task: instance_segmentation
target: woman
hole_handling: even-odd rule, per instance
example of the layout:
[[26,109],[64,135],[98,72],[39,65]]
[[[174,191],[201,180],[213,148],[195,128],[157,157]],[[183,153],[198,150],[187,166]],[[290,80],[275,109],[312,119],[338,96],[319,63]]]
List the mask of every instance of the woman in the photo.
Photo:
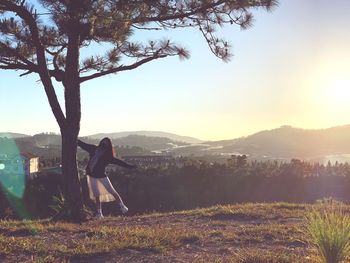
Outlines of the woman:
[[128,210],[117,191],[115,190],[105,172],[106,166],[110,164],[115,164],[127,168],[136,168],[136,165],[131,165],[123,161],[116,158],[112,144],[110,138],[103,138],[100,142],[98,146],[88,144],[78,140],[78,144],[81,148],[89,153],[90,158],[87,165],[86,170],[87,176],[87,180],[89,191],[90,198],[95,199],[96,203],[97,215],[95,216],[99,219],[103,218],[101,202],[108,202],[112,201],[117,200],[120,206],[122,213],[125,214]]

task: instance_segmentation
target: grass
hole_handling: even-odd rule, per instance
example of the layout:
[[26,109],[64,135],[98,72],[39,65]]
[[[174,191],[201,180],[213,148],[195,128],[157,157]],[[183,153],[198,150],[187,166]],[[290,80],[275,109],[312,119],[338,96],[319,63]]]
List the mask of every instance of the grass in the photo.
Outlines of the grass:
[[216,219],[234,219],[245,221],[246,220],[270,220],[288,218],[299,218],[303,216],[310,206],[311,205],[305,204],[299,204],[280,202],[276,202],[274,203],[249,203],[229,205],[218,205],[207,208],[200,208],[192,210],[180,211],[168,213],[156,213],[148,215],[144,215],[140,217],[153,217],[157,216],[161,217],[165,216],[169,216],[188,215],[200,217],[208,217],[215,220]]
[[317,262],[317,258],[313,255],[311,256],[301,257],[294,254],[290,254],[285,251],[281,249],[272,249],[268,250],[253,248],[243,248],[235,252],[229,257],[213,255],[206,255],[202,256],[200,255],[191,262],[196,263],[206,263],[210,262],[217,263],[270,263],[304,263]]
[[234,236],[228,239],[237,244],[259,244],[270,244],[273,246],[301,246],[306,243],[307,237],[298,225],[294,225],[288,224],[289,225],[270,223],[272,224],[248,225],[244,225],[240,226]]
[[271,262],[315,262],[316,250],[311,247],[309,238],[304,231],[307,213],[311,209],[310,205],[301,205],[282,203],[254,204],[252,203],[222,206],[169,213],[126,217],[110,217],[100,221],[90,221],[81,225],[61,222],[52,222],[47,220],[29,221],[0,221],[0,262],[4,257],[9,262],[88,262],[98,257],[100,263],[106,260],[113,262],[171,262],[175,261],[190,262],[237,262],[241,263],[256,262],[266,263]]
[[298,263],[306,262],[310,262],[311,258],[309,258],[301,259],[294,255],[283,253],[283,250],[276,249],[272,249],[268,251],[259,249],[242,249],[242,250],[238,252],[231,258],[233,262],[242,263],[285,263],[300,262]]
[[311,237],[312,244],[316,247],[323,263],[336,263],[343,262],[347,259],[349,259],[350,251],[350,217],[344,211],[344,205],[338,204],[333,205],[324,205],[314,208],[307,217],[308,224],[307,227],[308,232]]
[[[9,223],[16,231],[10,230],[5,234],[0,234],[0,245],[3,254],[9,254],[22,253],[36,255],[43,257],[52,256],[64,258],[68,258],[76,256],[85,257],[107,253],[115,250],[128,249],[133,249],[145,251],[161,252],[168,248],[175,248],[185,243],[200,239],[201,234],[195,231],[192,231],[180,229],[176,230],[162,227],[157,228],[147,227],[118,227],[102,226],[90,231],[85,228],[64,223],[48,224],[35,223],[32,225],[28,224],[26,229],[20,226],[14,221],[13,224]],[[18,232],[22,234],[18,236],[13,235]],[[32,231],[38,226],[39,231]],[[48,237],[49,232],[54,233]],[[67,237],[64,233],[68,233]]]

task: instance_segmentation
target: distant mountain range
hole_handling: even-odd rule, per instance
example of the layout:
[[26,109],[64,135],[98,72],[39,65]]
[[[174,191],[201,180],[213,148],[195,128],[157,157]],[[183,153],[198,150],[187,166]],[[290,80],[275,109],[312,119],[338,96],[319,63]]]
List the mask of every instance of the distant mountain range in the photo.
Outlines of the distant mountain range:
[[346,125],[325,129],[312,130],[296,128],[289,126],[285,126],[275,129],[262,131],[246,137],[232,140],[209,142],[210,146],[218,146],[222,147],[220,151],[229,152],[235,151],[257,156],[294,158],[309,158],[321,156],[332,155],[346,154],[350,153],[350,125]]
[[133,135],[152,137],[160,137],[167,138],[173,141],[191,143],[202,143],[203,141],[196,138],[191,137],[187,136],[182,136],[175,134],[166,132],[156,131],[125,131],[127,132],[106,133],[102,133],[86,136],[87,137],[91,139],[101,139],[105,137],[108,137],[112,139],[116,139]]
[[[178,135],[170,133],[154,131],[122,132],[114,133],[96,134],[84,137],[82,139],[95,144],[103,137],[108,137],[112,138],[113,144],[120,148],[124,149],[128,148],[127,154],[134,154],[130,147],[137,147],[137,151],[145,154],[156,153],[183,155],[193,155],[197,156],[210,155],[214,155],[229,156],[235,154],[247,154],[253,158],[262,159],[285,159],[296,158],[312,160],[324,159],[330,156],[346,156],[350,161],[350,125],[346,125],[325,129],[312,130],[296,128],[289,126],[284,126],[274,129],[261,131],[252,135],[231,140],[211,141],[204,142],[198,139],[191,137]],[[23,149],[29,151],[32,147],[42,149],[39,152],[45,149],[49,150],[56,149],[55,152],[59,152],[61,140],[60,135],[54,134],[38,134],[33,136],[29,136],[24,134],[8,133],[0,133],[0,137],[10,137],[15,138],[18,145]]]

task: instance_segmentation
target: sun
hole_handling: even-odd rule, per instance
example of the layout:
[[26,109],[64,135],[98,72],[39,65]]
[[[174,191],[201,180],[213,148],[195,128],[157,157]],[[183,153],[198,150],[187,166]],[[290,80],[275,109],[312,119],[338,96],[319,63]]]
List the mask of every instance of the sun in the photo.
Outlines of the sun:
[[350,78],[345,78],[343,79],[338,79],[330,80],[327,84],[327,93],[326,95],[328,96],[327,100],[329,100],[334,106],[338,107],[345,106],[349,106],[350,104]]

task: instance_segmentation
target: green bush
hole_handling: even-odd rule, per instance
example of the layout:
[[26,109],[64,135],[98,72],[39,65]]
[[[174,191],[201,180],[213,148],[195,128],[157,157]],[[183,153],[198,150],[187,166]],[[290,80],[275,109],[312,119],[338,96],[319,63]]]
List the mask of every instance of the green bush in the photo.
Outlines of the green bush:
[[350,254],[350,217],[344,212],[342,205],[336,204],[338,205],[322,205],[310,212],[307,217],[307,230],[311,238],[311,242],[317,249],[323,262],[328,263],[333,263],[344,262]]

